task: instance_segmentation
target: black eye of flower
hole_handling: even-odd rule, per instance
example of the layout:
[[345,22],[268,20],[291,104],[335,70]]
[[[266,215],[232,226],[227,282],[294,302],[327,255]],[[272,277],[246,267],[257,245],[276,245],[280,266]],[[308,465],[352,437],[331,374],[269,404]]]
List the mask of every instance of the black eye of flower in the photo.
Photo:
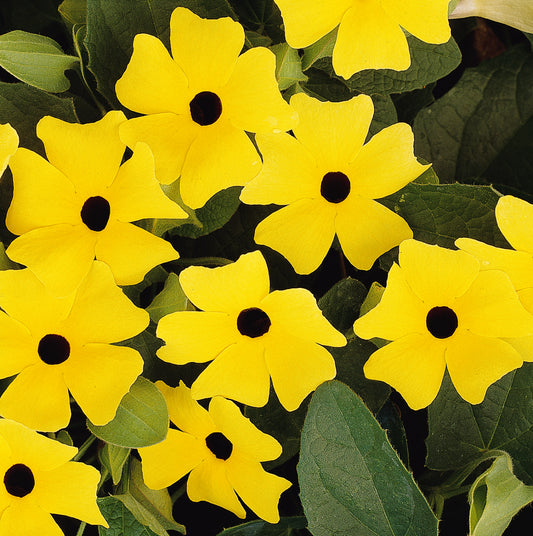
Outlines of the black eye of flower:
[[32,471],[26,465],[18,463],[12,466],[6,471],[4,478],[4,484],[7,491],[10,494],[17,497],[23,497],[29,494],[34,489],[35,481]]
[[190,102],[190,110],[193,121],[202,126],[210,125],[216,122],[219,118],[222,112],[222,104],[220,98],[214,93],[208,91],[204,91],[197,94]]
[[428,313],[426,319],[426,326],[430,333],[436,338],[443,339],[450,337],[454,333],[458,326],[458,318],[453,310],[445,306],[432,308]]
[[226,460],[230,457],[233,449],[233,445],[222,433],[218,432],[214,432],[207,436],[205,441],[207,446],[212,453],[219,459]]
[[46,334],[40,341],[38,347],[38,352],[39,356],[44,363],[51,365],[60,364],[67,360],[70,354],[70,346],[67,340],[63,336],[55,334]]
[[106,226],[108,222],[110,214],[110,206],[107,200],[99,196],[87,198],[81,210],[81,218],[84,224],[92,231],[102,231]]
[[350,180],[343,172],[329,172],[324,175],[321,184],[321,194],[328,202],[335,203],[340,203],[346,199],[350,192]]
[[266,313],[260,309],[255,307],[241,311],[237,319],[237,325],[239,332],[243,335],[253,338],[259,337],[267,333],[271,325],[271,321]]

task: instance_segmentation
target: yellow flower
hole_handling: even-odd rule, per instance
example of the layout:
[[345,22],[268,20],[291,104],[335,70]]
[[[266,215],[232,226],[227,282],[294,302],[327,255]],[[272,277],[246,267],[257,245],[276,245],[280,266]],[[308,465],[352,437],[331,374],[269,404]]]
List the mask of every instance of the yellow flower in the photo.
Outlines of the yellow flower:
[[372,354],[363,369],[368,378],[386,382],[399,391],[412,409],[420,409],[430,404],[438,393],[446,366],[458,394],[471,404],[481,403],[488,387],[508,372],[522,365],[522,358],[512,345],[505,341],[505,337],[518,337],[533,334],[533,317],[522,306],[507,275],[500,270],[480,271],[479,262],[471,255],[462,251],[454,251],[408,239],[400,245],[399,266],[394,264],[389,273],[387,285],[381,301],[375,308],[355,322],[354,331],[360,338],[367,339],[377,337],[392,341]]
[[287,479],[265,472],[260,462],[274,460],[282,454],[282,448],[276,439],[260,431],[243,415],[234,403],[221,397],[215,397],[210,402],[208,411],[194,401],[188,388],[181,382],[177,388],[170,388],[162,382],[156,382],[167,402],[170,419],[178,429],[169,428],[165,441],[155,445],[138,449],[142,462],[143,478],[148,487],[156,490],[169,486],[190,472],[187,483],[187,492],[190,499],[196,502],[203,500],[225,508],[242,519],[247,514],[237,496],[261,518],[271,523],[277,523],[280,519],[277,506],[281,493],[292,485]]
[[333,66],[336,73],[347,79],[357,72],[366,69],[391,69],[399,71],[407,69],[411,63],[407,40],[402,28],[421,40],[430,43],[443,43],[449,40],[451,34],[448,22],[448,0],[330,0],[326,2],[322,0],[275,0],[281,11],[283,17],[287,42],[292,48],[301,48],[309,46],[338,26],[338,32],[333,54]]
[[19,139],[17,133],[9,123],[0,125],[0,176],[2,175],[6,168],[10,158],[16,151],[18,147]]
[[375,201],[400,189],[419,175],[428,167],[419,164],[413,154],[413,133],[407,124],[399,123],[384,129],[363,146],[373,114],[373,105],[369,96],[361,95],[343,103],[320,102],[301,93],[292,97],[291,104],[299,113],[300,122],[294,129],[295,138],[287,134],[269,135],[258,135],[256,139],[264,160],[262,172],[242,190],[241,199],[244,203],[288,205],[263,220],[256,228],[255,240],[258,244],[267,245],[286,257],[299,274],[308,274],[317,269],[327,253],[336,233],[345,256],[358,269],[369,270],[379,256],[406,239],[412,237],[412,231],[401,217]]
[[[511,280],[522,304],[533,315],[533,238],[530,233],[533,226],[533,205],[521,199],[509,195],[499,198],[495,211],[497,222],[502,233],[514,249],[497,248],[469,238],[461,238],[456,241],[456,247],[473,255],[480,261],[481,269],[486,270],[501,270],[507,273]],[[533,336],[507,339],[521,354],[524,361],[533,361]]]
[[243,185],[258,173],[261,162],[256,150],[245,132],[272,132],[290,130],[296,118],[280,95],[275,77],[275,58],[272,52],[263,47],[253,48],[238,56],[244,44],[244,30],[240,24],[228,18],[212,20],[202,19],[187,9],[178,6],[171,16],[170,27],[171,57],[160,40],[150,35],[140,34],[135,37],[133,54],[125,73],[116,85],[117,97],[126,107],[145,115],[131,120],[121,126],[120,133],[123,140],[132,147],[138,140],[148,143],[154,153],[156,165],[156,175],[162,183],[170,183],[180,177],[180,192],[184,203],[194,209],[203,206],[207,200],[220,190],[236,185]]
[[7,215],[6,224],[9,230],[20,237],[14,240],[7,250],[8,256],[13,260],[27,266],[55,293],[64,295],[75,290],[91,267],[94,258],[104,261],[111,267],[117,284],[128,285],[140,282],[148,271],[158,264],[178,258],[178,254],[169,243],[130,223],[145,218],[183,218],[187,216],[181,208],[165,196],[155,178],[153,158],[149,149],[144,143],[136,146],[132,157],[121,166],[125,145],[119,140],[118,127],[126,118],[121,112],[110,112],[100,121],[90,124],[72,124],[50,117],[45,117],[37,124],[37,133],[44,144],[49,162],[30,150],[20,148],[10,160],[14,183],[14,196]]
[[93,467],[77,462],[68,461],[77,453],[77,449],[52,440],[37,433],[16,422],[2,419],[0,423],[0,472],[2,485],[0,485],[0,536],[26,536],[30,535],[51,536],[62,536],[63,533],[50,514],[65,515],[79,519],[88,523],[108,526],[96,503],[96,489],[100,476],[99,472]]
[[75,294],[64,297],[57,297],[51,294],[28,269],[0,271],[0,350],[2,357],[0,364],[0,378],[17,375],[0,397],[0,415],[16,420],[36,430],[55,431],[68,425],[70,418],[69,392],[93,424],[104,425],[114,417],[119,403],[143,369],[143,362],[139,353],[132,348],[110,344],[132,337],[145,329],[149,322],[148,314],[134,305],[115,284],[110,269],[103,263],[96,261]]
[[191,387],[194,399],[201,399],[219,395],[253,406],[264,406],[269,399],[270,377],[279,400],[288,412],[296,409],[307,395],[323,382],[333,378],[336,373],[334,360],[330,353],[320,345],[343,346],[346,342],[344,336],[333,328],[321,313],[312,294],[308,291],[300,288],[269,292],[270,283],[267,265],[261,253],[257,251],[242,256],[233,264],[217,268],[189,267],[180,274],[180,283],[186,295],[200,311],[176,312],[161,318],[156,334],[167,343],[156,353],[161,359],[176,364],[213,361],[200,375]]

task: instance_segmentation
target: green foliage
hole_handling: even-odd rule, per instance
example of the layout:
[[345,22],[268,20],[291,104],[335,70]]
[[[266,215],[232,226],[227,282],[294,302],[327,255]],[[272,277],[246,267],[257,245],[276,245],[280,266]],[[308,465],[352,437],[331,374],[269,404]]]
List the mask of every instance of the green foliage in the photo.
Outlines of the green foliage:
[[99,450],[98,454],[100,462],[106,469],[111,476],[114,485],[117,485],[121,481],[124,466],[129,456],[131,449],[118,446],[109,443],[105,443],[103,447]]
[[388,441],[385,433],[359,398],[346,386],[338,382],[327,382],[318,388],[311,401],[302,433],[302,441],[298,473],[302,501],[310,532],[315,536],[354,536],[396,535],[411,536],[422,534],[426,536],[437,535],[437,521],[412,477],[403,465]]
[[262,521],[254,521],[230,528],[220,532],[218,536],[289,536],[293,535],[295,529],[301,529],[305,528],[307,523],[305,517],[289,517],[281,518],[277,524],[272,524]]
[[301,60],[297,50],[293,49],[286,43],[281,43],[273,46],[271,49],[274,53],[276,57],[276,77],[280,91],[286,90],[291,86],[299,82],[305,82],[308,78],[303,74],[302,69]]
[[65,0],[59,5],[58,10],[59,12],[66,22],[72,24],[85,24],[87,16],[87,4],[88,0]]
[[106,497],[97,499],[99,507],[110,528],[106,528],[98,526],[99,536],[157,536],[154,532],[141,524],[120,500],[114,497]]
[[174,273],[170,273],[165,283],[163,290],[156,296],[152,302],[146,309],[150,315],[151,320],[156,323],[164,316],[173,312],[186,310],[188,302],[187,298],[180,285],[178,276]]

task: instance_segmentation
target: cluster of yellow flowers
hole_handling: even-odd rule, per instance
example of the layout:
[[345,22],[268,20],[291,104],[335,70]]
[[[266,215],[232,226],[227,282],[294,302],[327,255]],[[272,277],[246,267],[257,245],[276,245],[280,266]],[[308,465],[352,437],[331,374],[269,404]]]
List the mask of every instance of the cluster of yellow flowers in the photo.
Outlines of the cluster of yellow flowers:
[[[472,404],[481,402],[489,385],[533,356],[533,241],[527,230],[533,219],[533,206],[510,196],[501,199],[496,212],[500,228],[516,251],[499,249],[468,239],[457,240],[458,252],[416,242],[405,220],[376,201],[401,189],[429,167],[416,162],[410,126],[400,123],[384,129],[365,143],[373,113],[372,99],[362,94],[344,103],[320,102],[300,92],[286,103],[277,89],[274,54],[261,46],[243,52],[244,29],[230,18],[204,20],[185,8],[176,8],[170,21],[172,57],[157,37],[137,35],[130,63],[115,88],[121,104],[142,115],[129,120],[120,111],[111,111],[97,123],[80,125],[45,116],[36,127],[48,159],[19,146],[16,132],[8,125],[0,127],[1,166],[11,165],[15,190],[5,225],[18,237],[8,246],[7,255],[26,269],[0,271],[0,378],[17,375],[0,398],[0,446],[4,487],[0,487],[0,534],[60,534],[49,513],[58,513],[105,525],[95,501],[98,471],[71,459],[77,451],[29,430],[54,432],[69,425],[69,392],[93,424],[107,424],[144,366],[140,354],[130,347],[113,345],[143,331],[150,323],[147,312],[135,306],[117,285],[136,285],[152,267],[179,258],[172,245],[131,223],[144,218],[187,218],[185,210],[165,196],[160,186],[179,180],[180,199],[192,210],[203,206],[215,193],[231,186],[244,186],[240,197],[244,203],[285,205],[258,224],[254,240],[283,254],[298,273],[308,274],[319,268],[336,235],[347,258],[357,269],[369,270],[379,256],[400,244],[399,265],[393,265],[380,305],[355,322],[354,333],[363,338],[379,337],[392,342],[378,349],[364,366],[367,377],[388,382],[415,408],[425,407],[436,397],[446,366],[459,393]],[[179,311],[161,318],[156,333],[165,343],[157,356],[173,364],[212,361],[189,388],[182,383],[174,389],[158,381],[174,425],[162,443],[139,449],[145,482],[154,489],[165,488],[190,472],[186,488],[192,501],[206,500],[246,517],[240,499],[260,517],[272,523],[279,521],[278,500],[291,482],[264,471],[260,463],[279,457],[282,446],[247,420],[233,401],[259,407],[268,403],[271,380],[277,397],[287,412],[297,409],[308,394],[336,374],[334,359],[324,346],[344,346],[347,340],[323,316],[310,292],[298,288],[271,292],[267,264],[258,250],[241,256],[234,264],[212,269],[193,266],[182,271],[178,280],[196,311]],[[290,45],[307,46],[340,24],[332,63],[345,78],[363,68],[405,69],[411,60],[402,27],[422,39],[435,43],[448,40],[447,0],[400,2],[393,0],[279,1]],[[134,151],[130,159],[122,162],[126,145]],[[208,411],[196,401],[211,398]],[[261,158],[247,133],[254,133]],[[362,38],[353,46],[354,33]]]

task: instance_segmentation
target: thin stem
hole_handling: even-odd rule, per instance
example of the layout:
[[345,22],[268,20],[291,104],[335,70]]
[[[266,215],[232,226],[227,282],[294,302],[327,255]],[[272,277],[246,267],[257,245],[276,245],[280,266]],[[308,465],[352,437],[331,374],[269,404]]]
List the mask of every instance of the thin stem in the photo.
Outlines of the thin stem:
[[89,437],[82,445],[79,449],[75,457],[74,455],[73,461],[79,461],[97,438],[92,433]]
[[87,523],[86,522],[82,522],[79,527],[78,532],[77,530],[76,536],[82,536],[83,533],[87,525]]

